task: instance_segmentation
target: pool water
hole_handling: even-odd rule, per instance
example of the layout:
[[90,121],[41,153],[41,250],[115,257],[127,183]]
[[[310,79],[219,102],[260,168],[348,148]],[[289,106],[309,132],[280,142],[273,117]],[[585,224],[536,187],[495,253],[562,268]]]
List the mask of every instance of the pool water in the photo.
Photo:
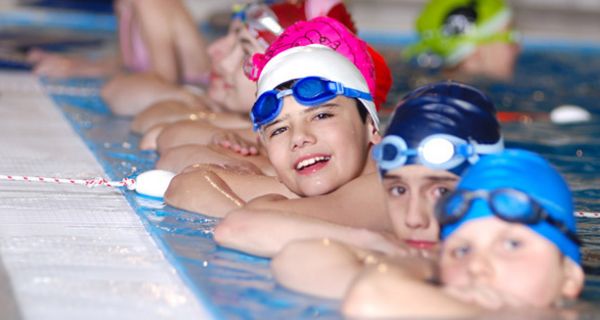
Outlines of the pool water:
[[[526,48],[519,60],[514,83],[480,81],[476,85],[490,94],[500,110],[547,112],[560,104],[574,104],[584,107],[596,116],[592,121],[582,124],[560,125],[544,122],[503,124],[503,128],[507,146],[530,149],[542,154],[565,175],[574,192],[577,211],[600,212],[600,141],[595,137],[600,136],[600,104],[600,49],[585,49],[537,46]],[[142,197],[126,191],[125,195],[165,254],[199,298],[214,306],[215,314],[228,319],[263,319],[284,318],[303,319],[307,318],[336,319],[342,317],[336,310],[340,302],[314,298],[289,291],[277,285],[270,274],[268,260],[217,247],[212,239],[213,228],[218,223],[216,219],[171,208],[156,200]],[[117,179],[152,168],[157,158],[156,153],[136,150],[140,138],[129,133],[129,120],[112,117],[100,98],[90,88],[99,88],[103,81],[95,79],[72,79],[61,81],[44,80],[44,84],[49,87],[58,85],[86,89],[82,95],[53,94],[53,99],[102,164],[110,178]],[[583,300],[600,301],[600,219],[578,218],[579,231],[584,242],[583,255],[587,279]],[[395,81],[389,101],[397,101],[405,93],[427,79],[436,79],[435,75],[416,69],[401,62],[398,48],[384,48],[383,52],[390,59]]]

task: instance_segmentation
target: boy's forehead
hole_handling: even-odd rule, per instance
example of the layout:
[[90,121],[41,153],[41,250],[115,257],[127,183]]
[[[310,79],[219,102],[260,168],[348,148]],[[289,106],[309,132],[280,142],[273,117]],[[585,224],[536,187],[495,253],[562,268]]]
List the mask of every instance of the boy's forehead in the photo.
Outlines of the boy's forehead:
[[545,241],[547,240],[524,224],[520,223],[507,222],[495,216],[491,215],[472,219],[461,224],[447,239],[447,241],[456,240],[481,240],[479,243],[487,238],[490,240],[503,239],[504,236],[511,236],[518,235],[520,239],[527,239]]
[[429,168],[423,165],[417,164],[408,164],[395,169],[389,170],[384,174],[383,179],[386,180],[412,180],[435,181],[458,181],[459,177],[453,173],[443,170],[437,170]]

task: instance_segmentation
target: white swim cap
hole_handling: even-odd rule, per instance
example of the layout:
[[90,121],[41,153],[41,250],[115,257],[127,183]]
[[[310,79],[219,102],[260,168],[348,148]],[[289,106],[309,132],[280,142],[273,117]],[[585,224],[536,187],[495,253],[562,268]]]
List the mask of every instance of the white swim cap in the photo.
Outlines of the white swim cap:
[[[369,87],[364,77],[355,65],[343,55],[326,46],[315,44],[306,46],[294,47],[279,53],[267,63],[262,71],[258,80],[258,88],[257,97],[266,92],[272,90],[281,84],[291,80],[314,76],[343,84],[345,87],[369,93]],[[379,120],[376,108],[374,102],[364,99],[359,98],[373,120],[377,129],[379,129]]]

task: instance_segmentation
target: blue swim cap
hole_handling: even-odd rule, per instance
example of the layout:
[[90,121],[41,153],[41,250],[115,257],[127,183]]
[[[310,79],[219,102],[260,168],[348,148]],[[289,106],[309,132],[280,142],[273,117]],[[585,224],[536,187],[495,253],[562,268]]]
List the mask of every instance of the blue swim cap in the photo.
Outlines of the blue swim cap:
[[[529,151],[513,149],[508,149],[502,153],[486,156],[465,172],[457,187],[457,190],[493,190],[501,188],[510,188],[520,190],[539,203],[549,216],[563,224],[572,232],[576,233],[576,222],[573,213],[572,195],[566,182],[558,172],[542,157]],[[581,259],[578,245],[557,228],[546,221],[527,226],[556,245],[563,254],[579,264]],[[442,240],[448,237],[464,223],[470,220],[491,216],[494,214],[483,199],[475,199],[470,208],[462,218],[455,223],[443,226],[441,236]]]
[[[498,144],[501,150],[503,146],[499,123],[495,116],[496,108],[490,99],[482,92],[474,87],[453,81],[444,81],[426,85],[416,89],[404,97],[397,107],[385,133],[384,138],[388,136],[396,136],[402,138],[406,143],[408,148],[416,149],[425,138],[435,134],[444,134],[454,136],[461,139],[483,145],[491,145]],[[459,176],[470,164],[468,160],[461,164],[447,170]],[[409,156],[405,164],[411,164],[420,163],[417,156]],[[387,171],[380,167],[382,175]],[[389,151],[384,149],[384,153]]]

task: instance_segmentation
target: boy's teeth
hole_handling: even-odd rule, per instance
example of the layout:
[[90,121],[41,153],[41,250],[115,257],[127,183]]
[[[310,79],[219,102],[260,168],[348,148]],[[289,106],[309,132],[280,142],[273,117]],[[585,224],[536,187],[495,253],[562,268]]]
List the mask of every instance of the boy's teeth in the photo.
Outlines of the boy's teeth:
[[322,157],[317,157],[304,160],[298,163],[296,167],[296,170],[300,170],[306,167],[314,164],[320,161],[329,160],[329,157],[321,156]]

